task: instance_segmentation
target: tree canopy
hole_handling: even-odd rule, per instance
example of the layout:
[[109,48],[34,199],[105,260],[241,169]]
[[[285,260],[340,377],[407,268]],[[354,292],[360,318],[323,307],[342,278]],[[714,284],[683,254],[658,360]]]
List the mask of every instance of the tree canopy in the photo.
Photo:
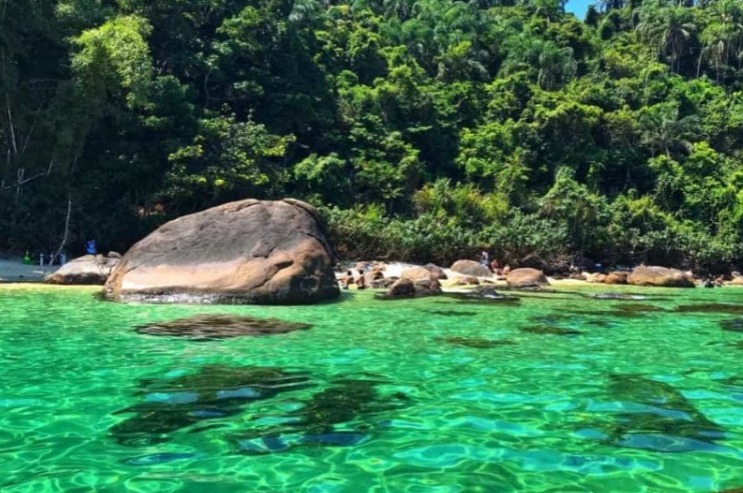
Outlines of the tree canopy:
[[8,0],[0,8],[0,250],[52,251],[64,236],[69,206],[70,250],[79,252],[85,239],[96,238],[103,248],[123,249],[169,218],[235,199],[297,197],[323,208],[339,253],[349,256],[394,256],[443,262],[487,248],[504,261],[551,268],[584,258],[610,263],[653,262],[713,270],[741,263],[743,253],[743,7],[738,0],[606,0],[592,6],[584,23],[564,11],[562,0]]

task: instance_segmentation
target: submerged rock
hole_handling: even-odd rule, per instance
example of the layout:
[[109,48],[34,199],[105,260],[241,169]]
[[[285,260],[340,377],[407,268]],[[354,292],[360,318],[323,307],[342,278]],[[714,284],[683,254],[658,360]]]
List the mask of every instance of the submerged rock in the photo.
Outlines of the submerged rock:
[[725,314],[731,314],[735,315],[739,314],[743,314],[743,304],[740,305],[736,304],[712,303],[705,303],[703,304],[681,305],[676,307],[673,311],[681,313],[702,313]]
[[513,341],[504,339],[496,340],[473,337],[468,337],[455,336],[451,337],[438,337],[433,340],[443,342],[453,345],[479,349],[488,349],[508,345],[512,345],[517,344]]
[[519,328],[520,331],[528,333],[543,335],[554,335],[565,336],[580,335],[584,333],[580,331],[573,329],[555,326],[542,325],[538,326],[523,327]]
[[500,293],[492,286],[480,286],[468,292],[454,292],[446,293],[445,296],[466,302],[477,303],[519,303],[519,297],[509,296]]
[[228,367],[212,365],[201,368],[200,372],[170,379],[142,380],[139,394],[143,399],[142,403],[117,411],[114,415],[129,414],[134,415],[108,429],[110,433],[119,444],[139,446],[170,441],[173,432],[207,421],[231,416],[241,413],[244,406],[252,402],[271,398],[280,393],[299,390],[311,387],[309,374],[270,367]]
[[693,288],[695,285],[693,278],[688,274],[679,270],[656,266],[639,266],[634,269],[628,277],[629,284],[641,286],[672,287],[688,287]]
[[311,328],[310,324],[287,322],[275,319],[261,319],[248,316],[218,315],[212,315],[206,314],[159,323],[135,327],[138,333],[157,336],[184,337],[191,340],[202,341],[214,340],[227,338],[281,334],[299,330],[307,330]]
[[67,285],[104,285],[111,272],[118,264],[120,260],[120,256],[113,251],[108,256],[98,255],[86,255],[75,259],[67,263],[45,279],[44,282],[48,284]]
[[285,451],[302,445],[339,446],[355,445],[369,438],[372,427],[368,421],[369,417],[379,413],[397,409],[407,404],[408,399],[406,395],[400,393],[384,396],[378,392],[377,387],[382,382],[366,380],[342,379],[336,381],[328,388],[315,394],[298,409],[287,413],[283,417],[283,424],[256,427],[238,435],[237,440],[240,450],[248,455],[260,455]]
[[333,263],[332,250],[324,236],[323,223],[317,211],[306,203],[291,199],[279,201],[261,201],[250,199],[226,204],[170,221],[133,246],[124,256],[106,283],[105,294],[109,299],[167,302],[294,304],[318,302],[338,297],[341,293],[332,268]]
[[724,331],[743,333],[743,318],[734,318],[736,319],[731,319],[720,321],[719,324]]
[[614,374],[609,376],[608,392],[612,402],[621,403],[620,411],[615,413],[616,423],[608,432],[608,441],[621,447],[634,448],[664,452],[679,452],[710,449],[716,440],[724,438],[725,429],[711,421],[685,398],[682,393],[669,384],[638,375]]
[[665,311],[665,309],[654,305],[639,303],[634,303],[632,304],[627,304],[615,305],[614,308],[621,311],[628,312],[644,313]]
[[649,298],[643,295],[639,295],[623,293],[598,293],[590,296],[590,297],[595,299],[616,300],[629,300],[633,301],[640,300],[645,300]]

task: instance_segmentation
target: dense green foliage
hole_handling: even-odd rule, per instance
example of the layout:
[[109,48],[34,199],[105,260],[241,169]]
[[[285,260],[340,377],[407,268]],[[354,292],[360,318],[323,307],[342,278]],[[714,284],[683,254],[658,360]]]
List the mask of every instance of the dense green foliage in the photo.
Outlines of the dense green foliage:
[[605,0],[589,10],[585,23],[564,12],[561,0],[342,0],[330,3],[313,0],[9,0],[0,4],[0,222],[2,250],[49,250],[62,241],[69,207],[71,250],[79,249],[84,239],[95,237],[103,248],[122,249],[166,219],[233,199],[294,196],[324,207],[338,251],[347,256],[386,256],[443,262],[487,248],[508,262],[555,267],[581,255],[606,262],[648,262],[714,269],[743,260],[743,3],[733,0]]

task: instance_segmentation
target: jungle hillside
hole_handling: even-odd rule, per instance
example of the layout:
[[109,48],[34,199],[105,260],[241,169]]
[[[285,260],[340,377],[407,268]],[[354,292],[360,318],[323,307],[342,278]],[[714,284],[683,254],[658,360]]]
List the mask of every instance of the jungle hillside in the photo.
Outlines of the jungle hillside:
[[297,197],[318,206],[326,217],[332,240],[341,258],[387,258],[445,263],[486,250],[505,263],[556,270],[583,259],[609,264],[656,263],[711,271],[739,266],[743,260],[743,6],[739,0],[599,0],[583,21],[565,12],[562,0],[1,0],[0,15],[0,252],[51,251],[63,243],[71,254],[81,254],[85,240],[95,238],[101,249],[122,251],[167,220],[235,199]]

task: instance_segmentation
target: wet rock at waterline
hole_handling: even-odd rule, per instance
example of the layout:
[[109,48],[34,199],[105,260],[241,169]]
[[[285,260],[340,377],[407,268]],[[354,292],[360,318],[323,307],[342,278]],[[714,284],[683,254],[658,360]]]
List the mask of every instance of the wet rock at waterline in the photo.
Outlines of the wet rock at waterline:
[[125,255],[106,283],[105,294],[110,299],[128,301],[224,303],[297,304],[318,302],[338,297],[340,292],[332,267],[334,261],[331,248],[324,236],[323,222],[316,210],[306,203],[291,199],[279,201],[262,201],[249,199],[226,204],[170,221],[133,246]]
[[491,286],[483,286],[469,292],[452,292],[444,293],[445,297],[457,300],[461,303],[482,304],[516,304],[520,303],[519,298],[514,296],[508,296],[498,292]]
[[422,279],[417,281],[413,281],[404,277],[395,282],[388,290],[387,292],[381,295],[376,295],[380,299],[393,299],[417,297],[437,295],[442,293],[441,287],[437,280],[433,279]]
[[274,319],[262,319],[245,316],[221,315],[199,315],[171,321],[140,326],[135,329],[138,333],[157,336],[179,337],[197,341],[204,341],[238,337],[248,337],[263,336],[286,333],[299,330],[306,330],[312,327],[308,324],[288,322]]
[[513,341],[505,339],[496,340],[472,337],[458,337],[438,337],[433,340],[440,342],[444,342],[452,345],[480,349],[488,349],[503,346],[517,344]]
[[118,264],[120,260],[120,255],[112,251],[108,256],[100,255],[86,255],[75,259],[67,263],[45,279],[44,282],[48,284],[67,285],[104,285],[111,272]]
[[615,309],[625,312],[643,313],[656,312],[666,311],[665,309],[657,306],[648,304],[640,303],[634,303],[630,304],[623,304],[614,306]]
[[719,322],[719,324],[724,331],[743,333],[743,318],[736,318],[734,319],[724,320]]
[[114,415],[132,415],[109,429],[111,436],[122,445],[140,446],[166,442],[172,439],[172,433],[182,429],[192,427],[190,431],[203,431],[211,426],[194,427],[208,421],[229,417],[241,413],[244,407],[252,402],[268,399],[280,393],[305,389],[312,386],[309,374],[270,367],[228,367],[214,365],[201,368],[198,372],[174,378],[141,380],[138,395],[143,399],[141,403],[115,412]]
[[427,309],[422,309],[421,311],[432,315],[448,317],[463,317],[476,316],[478,312],[455,310],[449,310]]
[[689,274],[679,270],[656,266],[639,266],[634,269],[627,278],[629,284],[641,286],[670,287],[687,287],[691,288],[696,287],[693,278]]
[[591,298],[605,300],[625,300],[630,301],[647,300],[649,297],[642,295],[638,295],[623,293],[599,293],[588,296]]

